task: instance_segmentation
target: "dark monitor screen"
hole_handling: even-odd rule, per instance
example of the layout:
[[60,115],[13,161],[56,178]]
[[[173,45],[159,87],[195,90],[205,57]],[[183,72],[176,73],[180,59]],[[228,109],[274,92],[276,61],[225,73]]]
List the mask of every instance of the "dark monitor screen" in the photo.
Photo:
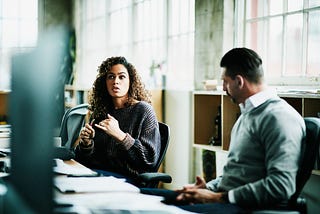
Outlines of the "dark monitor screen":
[[55,114],[58,103],[55,98],[59,89],[59,65],[62,53],[59,47],[59,42],[63,42],[63,32],[55,31],[44,38],[36,49],[28,53],[17,55],[12,58],[12,90],[9,99],[9,121],[12,127],[11,146],[11,167],[9,183],[12,185],[13,189],[26,206],[29,209],[36,213],[51,213],[53,208],[53,173],[52,169],[54,128],[56,123],[57,115]]

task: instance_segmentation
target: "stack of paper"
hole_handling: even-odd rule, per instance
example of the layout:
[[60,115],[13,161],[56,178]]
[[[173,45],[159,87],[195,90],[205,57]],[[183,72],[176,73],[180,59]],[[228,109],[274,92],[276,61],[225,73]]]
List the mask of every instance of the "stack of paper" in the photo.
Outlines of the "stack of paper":
[[10,146],[10,140],[11,130],[11,126],[9,125],[0,125],[0,148],[9,148]]
[[54,163],[53,171],[58,174],[70,175],[75,176],[97,176],[98,174],[98,173],[84,166],[78,167],[64,163],[63,160],[59,159],[54,159]]
[[139,188],[129,183],[125,182],[125,180],[124,179],[120,179],[110,176],[106,176],[108,177],[59,177],[55,178],[54,183],[55,187],[61,191],[61,192],[68,193],[76,193],[97,192],[140,192]]
[[0,125],[0,137],[3,137],[1,138],[5,137],[9,138],[11,133],[11,126],[9,125]]

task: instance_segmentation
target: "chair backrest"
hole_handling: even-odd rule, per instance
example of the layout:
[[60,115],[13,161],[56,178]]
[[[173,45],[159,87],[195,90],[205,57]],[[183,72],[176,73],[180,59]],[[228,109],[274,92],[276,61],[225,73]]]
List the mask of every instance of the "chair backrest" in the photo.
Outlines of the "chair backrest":
[[164,158],[169,144],[170,138],[170,129],[168,125],[164,123],[160,122],[158,122],[159,126],[159,128],[161,139],[161,145],[160,154],[157,162],[154,168],[155,170],[153,171],[157,172]]
[[79,133],[85,122],[85,116],[87,115],[88,111],[88,105],[86,102],[85,104],[81,104],[74,107],[66,111],[62,119],[60,131],[61,142],[61,146],[71,149],[78,136]]
[[299,196],[304,186],[310,177],[315,166],[315,162],[319,152],[320,132],[320,118],[312,117],[305,117],[304,119],[306,126],[306,139],[302,149],[302,158],[296,179],[296,191],[292,197],[290,198],[291,203],[296,203]]

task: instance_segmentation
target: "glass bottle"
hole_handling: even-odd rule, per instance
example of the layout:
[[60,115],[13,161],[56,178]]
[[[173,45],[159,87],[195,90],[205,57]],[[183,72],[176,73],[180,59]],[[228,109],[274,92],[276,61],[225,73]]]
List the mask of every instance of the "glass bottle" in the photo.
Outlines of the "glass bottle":
[[219,104],[217,114],[214,121],[215,131],[215,132],[212,145],[216,146],[220,146],[221,144],[221,107]]

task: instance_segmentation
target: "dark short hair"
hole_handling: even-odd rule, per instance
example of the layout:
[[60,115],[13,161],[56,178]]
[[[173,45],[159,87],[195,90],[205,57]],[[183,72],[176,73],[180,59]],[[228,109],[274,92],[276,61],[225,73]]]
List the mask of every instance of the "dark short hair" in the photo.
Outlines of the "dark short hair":
[[238,75],[242,76],[251,82],[256,83],[260,82],[263,78],[264,74],[262,66],[262,60],[258,54],[254,51],[250,49],[246,48],[234,48],[227,52],[222,58],[220,62],[220,66],[226,68],[226,72],[225,74],[233,79]]

